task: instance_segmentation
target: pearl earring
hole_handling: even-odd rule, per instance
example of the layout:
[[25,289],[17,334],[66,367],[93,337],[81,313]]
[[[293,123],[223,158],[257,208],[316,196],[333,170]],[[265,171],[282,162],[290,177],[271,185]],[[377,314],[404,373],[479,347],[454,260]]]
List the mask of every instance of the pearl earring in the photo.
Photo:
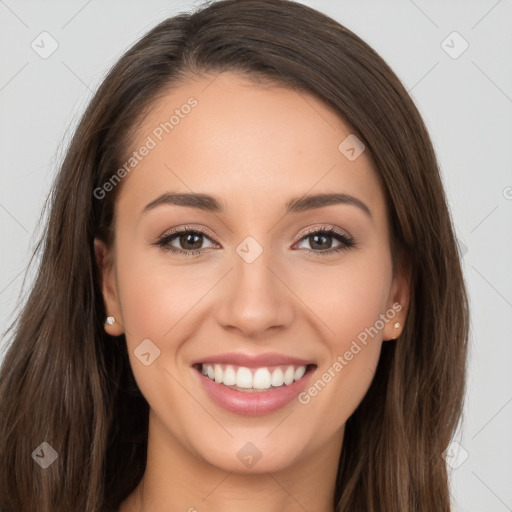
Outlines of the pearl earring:
[[394,325],[395,330],[396,329],[400,327],[400,323],[398,322],[397,321]]
[[105,325],[109,325],[109,326],[114,324],[115,322],[115,317],[111,316],[108,316],[105,321]]

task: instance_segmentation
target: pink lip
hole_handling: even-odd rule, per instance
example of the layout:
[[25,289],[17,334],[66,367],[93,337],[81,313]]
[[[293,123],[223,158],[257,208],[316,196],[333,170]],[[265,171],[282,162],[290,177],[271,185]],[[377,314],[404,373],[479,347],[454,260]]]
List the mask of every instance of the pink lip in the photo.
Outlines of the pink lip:
[[310,364],[314,364],[314,361],[301,359],[277,353],[265,353],[256,355],[237,353],[225,353],[203,358],[192,363],[193,366],[203,363],[204,364],[228,364],[250,368],[269,366],[287,365],[306,366]]
[[265,390],[252,392],[239,391],[216,382],[201,374],[196,365],[194,372],[207,394],[214,403],[220,407],[230,412],[241,415],[250,416],[255,416],[269,414],[282,408],[288,404],[302,391],[308,386],[316,369],[309,370],[301,379],[290,384]]

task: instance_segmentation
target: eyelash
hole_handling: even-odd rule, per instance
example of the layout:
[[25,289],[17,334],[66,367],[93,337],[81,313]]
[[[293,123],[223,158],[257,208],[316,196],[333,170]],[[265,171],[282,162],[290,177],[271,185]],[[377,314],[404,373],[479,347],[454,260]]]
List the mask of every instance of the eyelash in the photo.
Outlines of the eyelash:
[[[341,242],[338,247],[324,251],[315,251],[307,248],[308,252],[321,257],[341,252],[350,249],[356,245],[353,238],[331,227],[322,226],[319,228],[315,228],[304,233],[298,242],[302,241],[313,234],[320,234],[330,236]],[[204,249],[199,249],[186,251],[172,247],[168,244],[176,237],[183,234],[197,234],[205,236],[212,241],[210,237],[206,232],[199,228],[194,228],[184,227],[168,233],[162,236],[156,243],[152,244],[159,247],[164,251],[182,255],[189,257],[197,255],[204,251]]]

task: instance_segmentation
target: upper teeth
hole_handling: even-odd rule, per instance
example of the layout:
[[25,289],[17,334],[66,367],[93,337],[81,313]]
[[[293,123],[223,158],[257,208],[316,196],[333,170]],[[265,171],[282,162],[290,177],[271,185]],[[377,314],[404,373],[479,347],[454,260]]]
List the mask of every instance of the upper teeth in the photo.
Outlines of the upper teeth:
[[238,367],[230,365],[225,366],[218,364],[201,364],[201,370],[202,374],[219,383],[229,386],[236,386],[240,388],[267,389],[272,386],[277,387],[290,384],[294,381],[299,380],[306,373],[306,366],[295,366],[291,365],[287,366],[252,368],[242,367]]

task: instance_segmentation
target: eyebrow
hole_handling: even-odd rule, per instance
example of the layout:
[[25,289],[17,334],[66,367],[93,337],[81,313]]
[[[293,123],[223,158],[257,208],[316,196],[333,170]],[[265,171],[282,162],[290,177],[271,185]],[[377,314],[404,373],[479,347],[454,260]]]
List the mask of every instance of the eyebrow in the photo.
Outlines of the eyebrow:
[[[224,203],[217,197],[201,193],[174,193],[170,192],[161,195],[146,205],[142,211],[141,216],[161,205],[175,205],[185,207],[194,208],[209,212],[218,213],[224,213],[226,210]],[[324,207],[337,204],[342,204],[356,207],[363,211],[367,216],[372,217],[371,212],[367,205],[359,199],[348,194],[340,193],[326,193],[322,194],[306,195],[289,200],[285,205],[286,210],[285,214],[292,213],[299,213],[305,211]]]

